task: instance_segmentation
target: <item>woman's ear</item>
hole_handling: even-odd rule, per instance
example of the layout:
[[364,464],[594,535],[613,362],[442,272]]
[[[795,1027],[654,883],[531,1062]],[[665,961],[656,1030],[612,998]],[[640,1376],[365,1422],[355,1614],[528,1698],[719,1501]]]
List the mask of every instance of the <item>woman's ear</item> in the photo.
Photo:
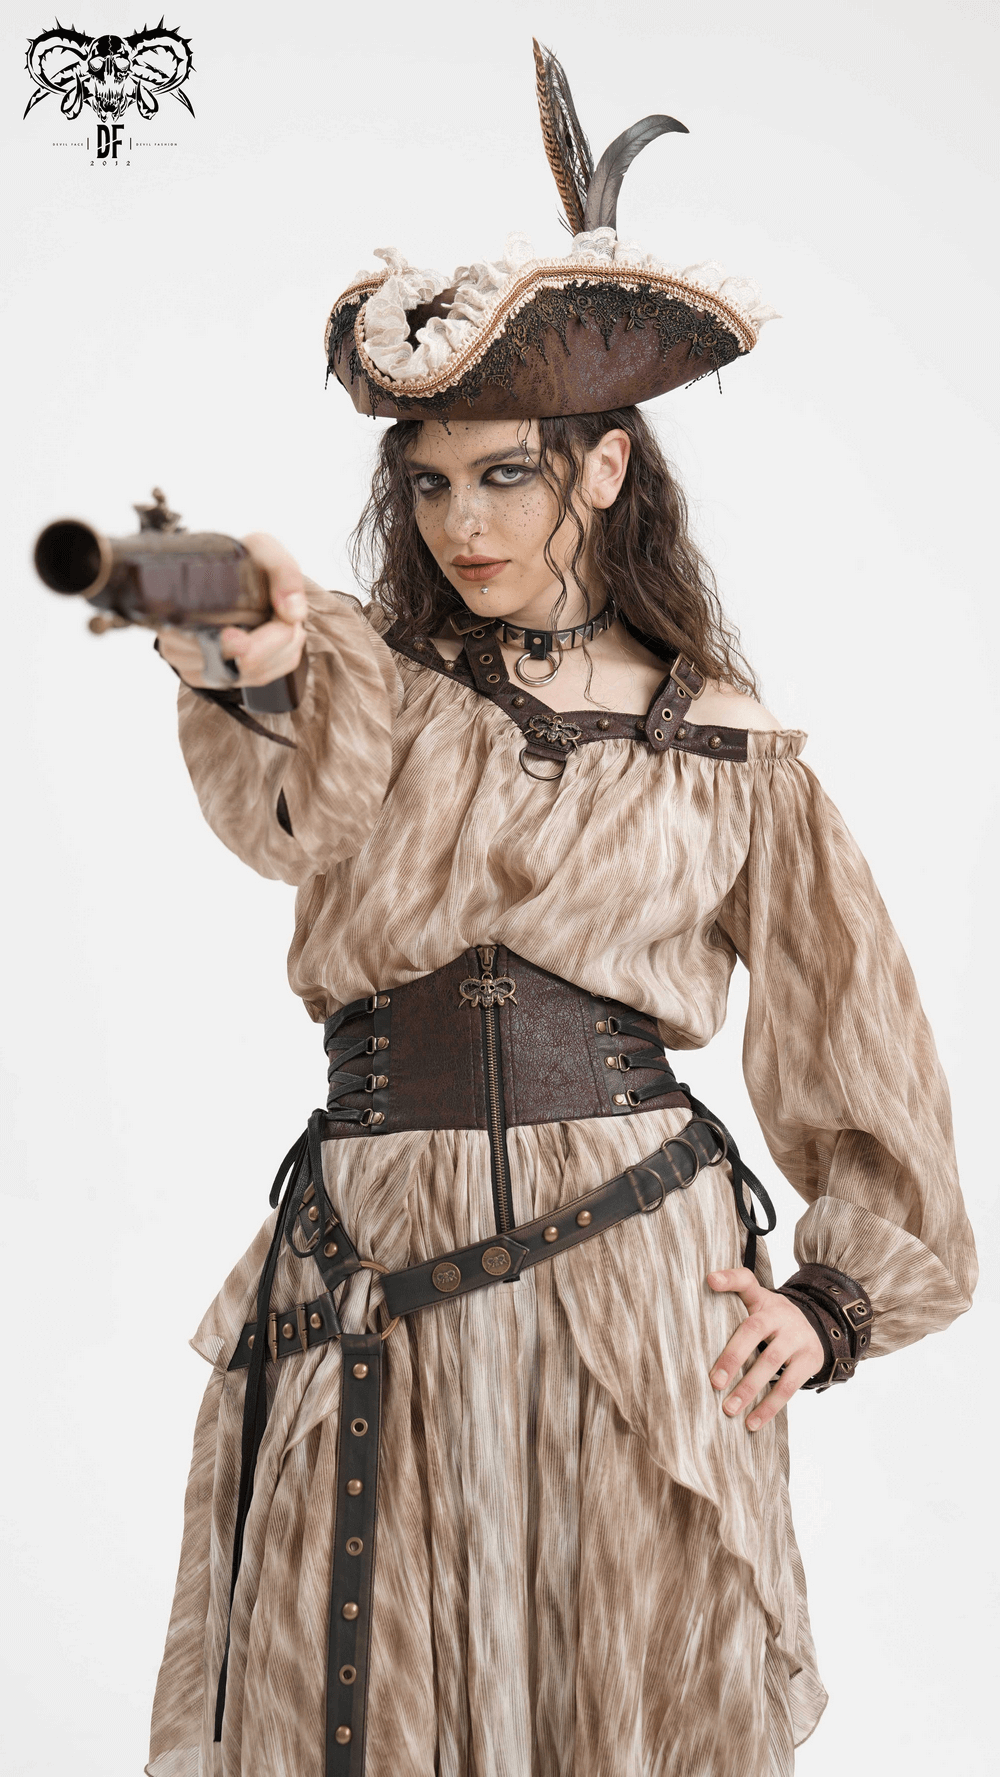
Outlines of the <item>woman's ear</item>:
[[593,449],[587,453],[584,480],[585,489],[593,507],[603,509],[610,507],[618,496],[627,468],[631,447],[628,435],[624,430],[615,429],[607,432]]

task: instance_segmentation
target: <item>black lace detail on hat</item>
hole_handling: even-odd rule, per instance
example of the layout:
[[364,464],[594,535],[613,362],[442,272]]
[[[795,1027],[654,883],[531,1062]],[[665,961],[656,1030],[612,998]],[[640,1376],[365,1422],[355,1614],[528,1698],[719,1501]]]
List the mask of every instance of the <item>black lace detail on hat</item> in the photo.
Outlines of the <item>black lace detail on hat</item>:
[[[664,359],[676,345],[689,341],[694,358],[704,361],[704,373],[716,371],[740,354],[739,340],[714,316],[650,286],[629,286],[605,280],[573,283],[563,288],[542,287],[507,323],[476,365],[449,388],[431,396],[407,397],[402,382],[392,385],[391,400],[402,410],[446,416],[458,402],[477,403],[487,385],[509,390],[514,386],[516,368],[534,348],[545,362],[555,343],[568,355],[567,331],[571,321],[598,328],[609,351],[615,327],[622,323],[626,330],[655,330]],[[339,309],[330,327],[329,366],[333,371],[337,353],[353,326],[364,299]],[[367,375],[355,348],[348,363],[351,377],[366,383],[373,410],[388,392]]]

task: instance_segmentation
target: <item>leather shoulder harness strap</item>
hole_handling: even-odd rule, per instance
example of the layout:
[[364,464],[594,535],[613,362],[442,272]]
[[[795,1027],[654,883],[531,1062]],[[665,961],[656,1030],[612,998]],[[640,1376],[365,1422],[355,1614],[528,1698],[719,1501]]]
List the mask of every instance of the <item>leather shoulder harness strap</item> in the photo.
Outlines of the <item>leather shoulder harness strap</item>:
[[723,760],[745,762],[747,755],[747,731],[699,724],[692,719],[692,704],[704,687],[704,679],[690,662],[678,655],[654,694],[645,716],[594,709],[557,712],[530,693],[526,686],[511,680],[493,626],[483,626],[467,633],[462,653],[455,662],[445,661],[429,638],[419,637],[408,643],[399,639],[393,627],[382,638],[397,652],[426,668],[473,687],[497,705],[524,732],[528,757],[563,762],[582,745],[621,738],[644,740],[653,752],[675,750]]

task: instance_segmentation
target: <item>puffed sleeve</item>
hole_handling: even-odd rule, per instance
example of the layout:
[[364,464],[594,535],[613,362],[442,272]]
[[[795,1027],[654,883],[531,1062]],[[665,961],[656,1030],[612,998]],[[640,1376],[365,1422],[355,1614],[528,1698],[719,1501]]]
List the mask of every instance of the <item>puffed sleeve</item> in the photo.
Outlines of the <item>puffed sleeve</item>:
[[750,736],[756,757],[749,849],[744,868],[725,904],[718,924],[749,970],[750,993],[743,1062],[749,1093],[774,1160],[809,1206],[796,1227],[797,1261],[834,1267],[862,1284],[874,1304],[871,1355],[882,1355],[943,1327],[969,1307],[977,1273],[974,1245],[957,1178],[949,1095],[908,962],[858,846],[812,773],[796,758],[793,737]]
[[179,698],[179,733],[185,759],[204,815],[223,843],[262,875],[299,885],[359,851],[374,827],[387,787],[391,764],[392,727],[401,692],[391,653],[365,618],[357,601],[344,595],[310,589],[306,631],[308,678],[300,707],[289,715],[255,717],[257,724],[296,743],[292,749],[240,725],[228,712],[182,685]]

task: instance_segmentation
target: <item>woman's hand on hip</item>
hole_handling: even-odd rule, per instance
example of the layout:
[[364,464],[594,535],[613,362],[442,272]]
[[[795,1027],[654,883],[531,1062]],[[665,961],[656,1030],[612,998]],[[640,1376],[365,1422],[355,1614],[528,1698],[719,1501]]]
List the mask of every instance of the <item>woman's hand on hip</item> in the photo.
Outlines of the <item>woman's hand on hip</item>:
[[[304,621],[307,614],[306,581],[294,558],[273,538],[260,532],[242,539],[253,561],[266,571],[274,617],[250,632],[234,626],[222,629],[219,640],[223,656],[236,662],[240,670],[233,687],[266,685],[294,671],[301,658],[305,640]],[[203,684],[202,655],[196,635],[187,630],[167,628],[160,631],[159,651],[187,684],[197,688]]]
[[709,1272],[707,1280],[713,1291],[738,1293],[749,1312],[709,1372],[712,1384],[721,1394],[764,1340],[767,1348],[723,1401],[723,1411],[734,1417],[769,1383],[773,1384],[746,1420],[747,1429],[753,1432],[773,1418],[801,1386],[820,1370],[827,1359],[820,1338],[802,1311],[790,1299],[763,1287],[747,1267]]

